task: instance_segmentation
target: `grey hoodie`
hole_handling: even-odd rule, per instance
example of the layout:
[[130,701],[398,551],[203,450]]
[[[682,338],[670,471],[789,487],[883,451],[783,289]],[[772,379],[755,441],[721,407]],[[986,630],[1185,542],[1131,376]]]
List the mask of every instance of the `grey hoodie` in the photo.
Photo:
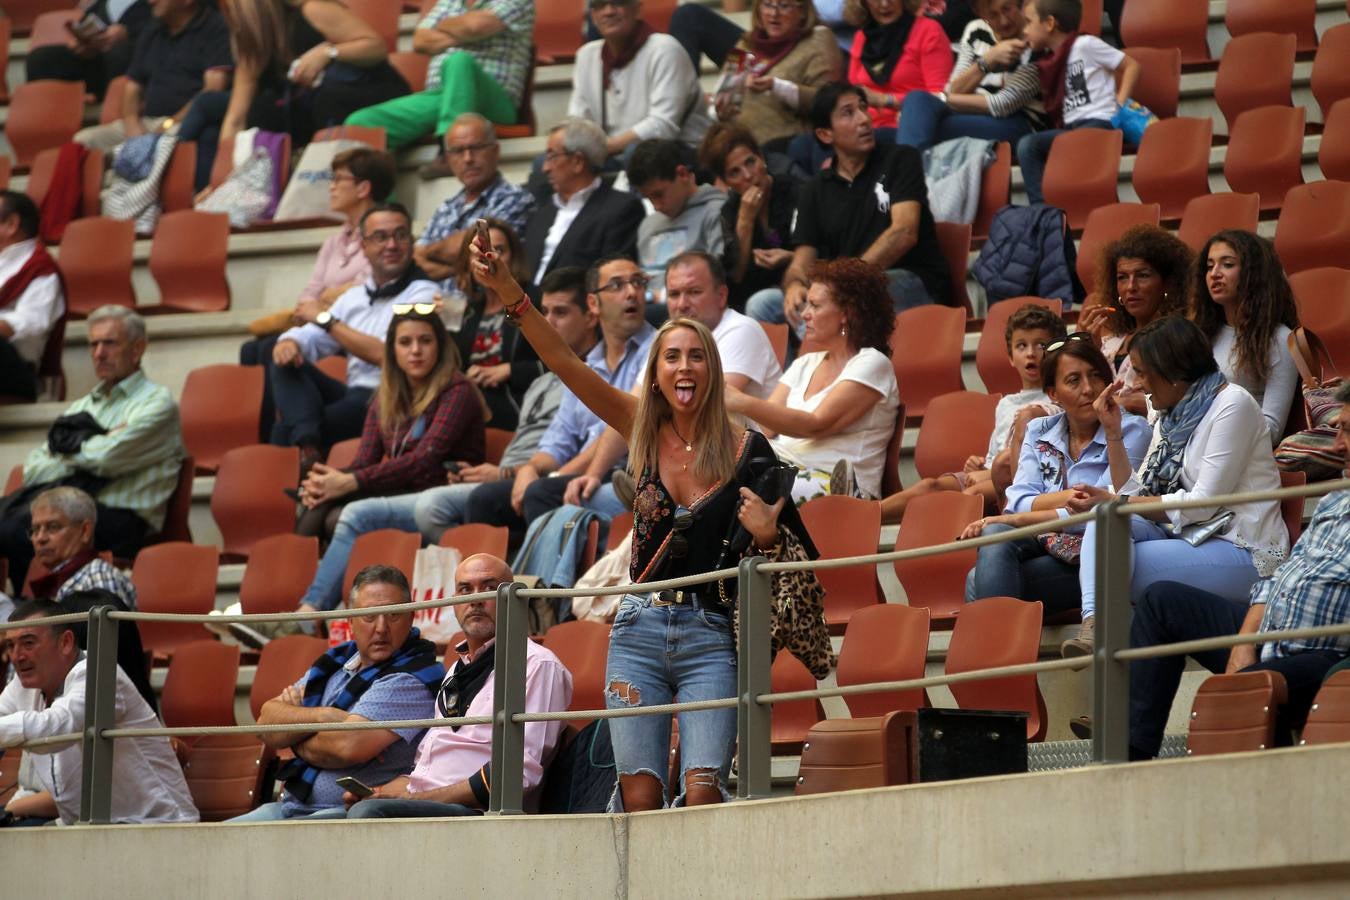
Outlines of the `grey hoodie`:
[[710,185],[700,185],[679,216],[672,218],[655,211],[646,216],[639,226],[637,240],[639,264],[650,274],[659,279],[663,277],[667,262],[676,255],[687,250],[702,250],[720,258],[724,251],[721,211],[726,199],[725,193]]

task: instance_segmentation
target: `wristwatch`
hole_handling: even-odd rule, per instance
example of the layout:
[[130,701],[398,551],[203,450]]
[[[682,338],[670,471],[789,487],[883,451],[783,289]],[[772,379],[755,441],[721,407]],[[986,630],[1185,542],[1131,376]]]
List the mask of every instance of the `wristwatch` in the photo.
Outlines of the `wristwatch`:
[[341,320],[336,319],[329,310],[324,310],[316,315],[314,323],[327,332],[331,330],[332,326]]
[[982,54],[976,56],[975,61],[977,67],[982,73],[987,75],[991,73],[991,68],[984,59]]

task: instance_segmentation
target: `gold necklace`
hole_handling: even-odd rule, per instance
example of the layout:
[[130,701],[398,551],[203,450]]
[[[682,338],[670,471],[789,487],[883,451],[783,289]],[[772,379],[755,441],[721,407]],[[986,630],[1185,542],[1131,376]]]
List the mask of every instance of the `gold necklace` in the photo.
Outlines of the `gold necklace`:
[[673,420],[670,422],[672,431],[680,441],[684,443],[684,448],[686,452],[692,452],[693,450],[692,443],[683,437],[674,425]]

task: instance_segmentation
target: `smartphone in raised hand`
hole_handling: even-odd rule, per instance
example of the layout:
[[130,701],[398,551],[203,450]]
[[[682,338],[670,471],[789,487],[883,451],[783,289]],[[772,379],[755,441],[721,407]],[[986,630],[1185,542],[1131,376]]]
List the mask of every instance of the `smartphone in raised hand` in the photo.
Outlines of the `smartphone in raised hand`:
[[[489,225],[485,218],[480,218],[475,221],[473,239],[480,252],[485,255],[491,251],[491,245]],[[487,261],[488,270],[490,274],[495,274],[496,265],[495,261]]]

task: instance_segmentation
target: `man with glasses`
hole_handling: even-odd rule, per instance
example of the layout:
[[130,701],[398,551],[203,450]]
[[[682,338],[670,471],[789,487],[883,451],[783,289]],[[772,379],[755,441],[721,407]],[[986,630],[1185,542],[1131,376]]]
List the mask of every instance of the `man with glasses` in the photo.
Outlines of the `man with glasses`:
[[444,137],[444,155],[450,170],[463,186],[460,191],[440,204],[414,247],[414,257],[418,264],[430,277],[439,281],[443,290],[455,290],[455,281],[462,274],[456,271],[462,242],[466,232],[478,218],[493,218],[506,222],[520,235],[536,205],[535,199],[528,191],[507,181],[499,171],[500,146],[491,123],[478,113],[465,113],[456,118]]
[[[283,333],[275,345],[270,380],[279,419],[272,428],[271,444],[301,448],[301,478],[327,447],[339,441],[360,435],[370,397],[379,382],[387,331],[396,307],[436,303],[437,286],[413,263],[411,219],[406,209],[398,203],[379,203],[368,209],[359,222],[363,251],[371,267],[370,279],[345,291],[326,311],[313,304],[300,304],[296,314],[306,322]],[[320,359],[343,354],[349,358],[345,383],[327,376],[315,366]]]

